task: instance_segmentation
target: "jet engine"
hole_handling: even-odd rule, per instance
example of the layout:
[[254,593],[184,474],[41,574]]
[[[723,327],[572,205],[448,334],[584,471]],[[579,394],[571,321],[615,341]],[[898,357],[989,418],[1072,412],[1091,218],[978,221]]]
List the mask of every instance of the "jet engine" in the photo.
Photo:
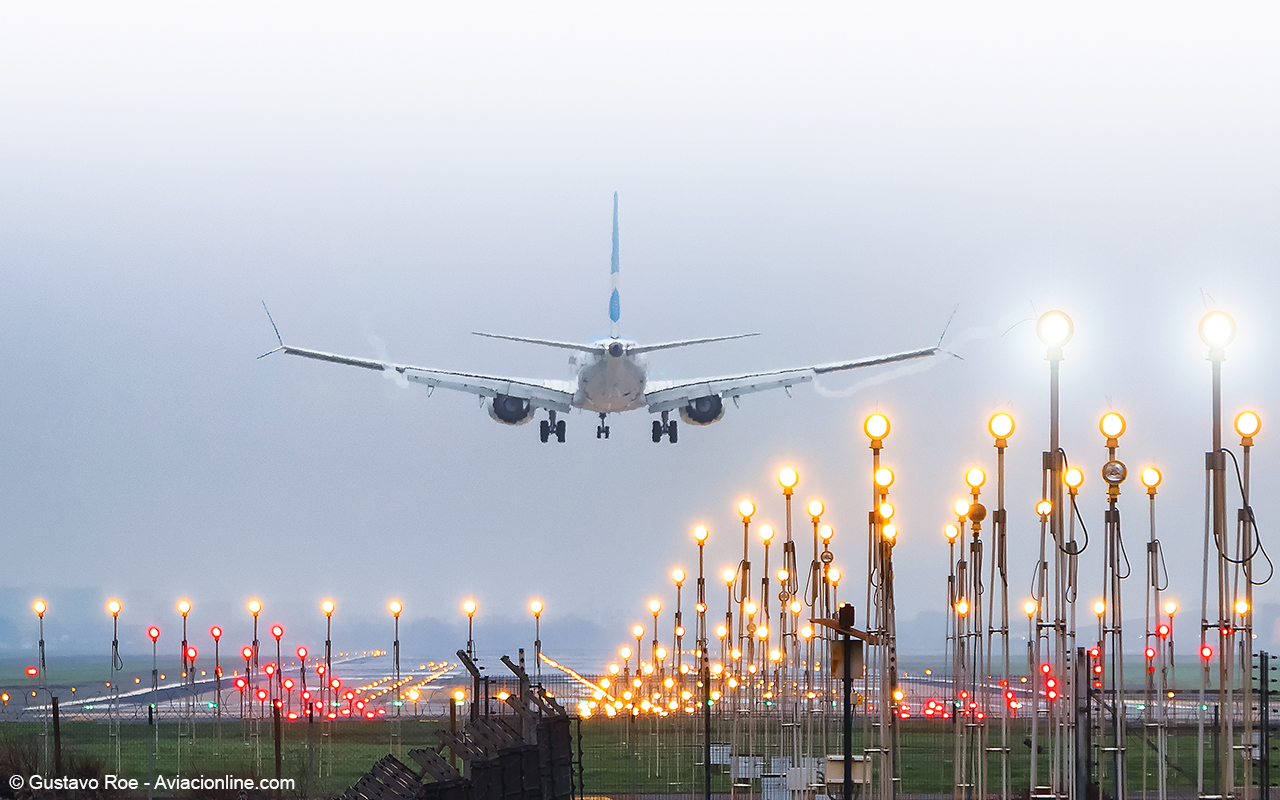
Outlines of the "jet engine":
[[679,412],[681,417],[686,423],[694,425],[709,425],[721,419],[724,414],[724,405],[720,396],[711,395],[692,399],[687,405],[680,408]]
[[529,400],[502,394],[497,394],[488,406],[489,415],[496,421],[509,425],[519,425],[527,423],[533,419],[535,409]]

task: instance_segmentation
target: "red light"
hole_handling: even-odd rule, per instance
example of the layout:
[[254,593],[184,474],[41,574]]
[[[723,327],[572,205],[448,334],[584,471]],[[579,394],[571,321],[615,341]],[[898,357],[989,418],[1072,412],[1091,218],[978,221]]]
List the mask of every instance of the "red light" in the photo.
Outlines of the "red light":
[[1046,679],[1046,686],[1051,689],[1056,687],[1057,683],[1055,679],[1050,677],[1050,678]]
[[247,660],[251,659],[253,655],[253,648],[246,646],[241,651],[243,657]]
[[967,699],[969,695],[967,691],[961,691],[960,695],[961,699]]
[[1048,675],[1051,671],[1051,666],[1047,663],[1045,663],[1040,666],[1040,671],[1044,674]]
[[[351,712],[350,709],[344,708],[339,712],[343,716],[349,716]],[[331,713],[331,717],[332,719],[332,715]]]
[[[338,715],[336,712],[330,711],[327,715],[328,718],[332,720],[332,719],[336,719]],[[344,709],[344,714],[346,710]]]
[[297,650],[297,655],[300,660],[305,660],[308,652],[305,647],[299,647]]
[[325,673],[325,666],[322,664],[316,666],[317,674],[323,676]]
[[[386,711],[385,712],[385,708],[380,708],[375,712],[379,715],[385,715]],[[904,716],[906,716],[906,714],[904,711]]]
[[1157,633],[1160,638],[1167,638],[1170,633],[1170,626],[1162,624],[1158,626]]
[[374,718],[374,713],[371,711],[365,714],[366,718],[370,720]]
[[1155,649],[1151,647],[1147,647],[1144,652],[1147,659],[1149,660],[1154,659],[1156,653]]
[[330,681],[330,685],[332,689],[336,690],[341,686],[341,682],[338,678],[334,678]]
[[1232,633],[1232,628],[1229,626],[1223,626],[1221,629],[1221,636],[1230,636]]
[[1093,670],[1095,674],[1102,674],[1103,670],[1102,665],[1094,665]]
[[1096,659],[1100,657],[1100,648],[1094,647],[1090,649],[1089,654],[1091,658]]
[[222,629],[217,626],[213,626],[210,630],[211,635],[214,640],[218,641],[222,635]]
[[1049,690],[1047,694],[1048,699],[1052,700],[1056,699],[1058,695],[1055,690]]
[[220,678],[223,674],[223,669],[219,666],[215,668],[215,673],[216,677]]
[[195,647],[189,646],[186,651],[187,660],[194,661],[197,655],[197,650]]
[[355,703],[355,707],[359,710],[363,709],[365,705],[363,701],[359,701]]
[[275,671],[275,665],[269,663],[265,666],[264,670],[267,675],[270,676],[274,675]]
[[148,630],[148,634],[154,643],[157,641],[160,634],[160,629],[155,626],[151,626]]
[[242,691],[246,688],[246,682],[244,678],[236,678],[235,684],[238,689]]
[[1206,660],[1211,658],[1213,654],[1213,650],[1211,646],[1207,644],[1201,647],[1200,652],[1201,656]]
[[38,673],[38,669],[34,666],[26,668],[26,674],[29,676],[36,676]]
[[273,625],[271,629],[271,633],[275,639],[280,640],[283,635],[284,631],[283,627],[279,625]]
[[1102,682],[1100,681],[1094,681],[1093,686],[1096,689],[1101,689],[1102,687]]
[[344,699],[350,701],[354,699],[354,693],[350,691],[349,691],[344,695]]
[[290,711],[286,717],[290,720],[294,720],[298,719],[298,713]]
[[309,701],[312,694],[308,691],[303,691],[301,694],[302,699],[305,701]]
[[283,685],[286,690],[290,690],[294,687],[294,683],[291,679],[287,678],[283,681]]
[[259,689],[257,693],[257,697],[260,701],[264,701],[268,698],[268,694],[264,689]]

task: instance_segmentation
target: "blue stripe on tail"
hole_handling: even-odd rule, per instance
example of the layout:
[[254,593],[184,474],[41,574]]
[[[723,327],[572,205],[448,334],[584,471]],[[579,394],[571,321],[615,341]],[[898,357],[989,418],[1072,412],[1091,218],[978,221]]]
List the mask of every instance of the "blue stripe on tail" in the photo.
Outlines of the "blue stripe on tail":
[[611,275],[612,291],[609,304],[609,316],[612,323],[611,328],[611,335],[614,339],[620,336],[620,328],[619,324],[620,316],[619,275],[619,240],[618,217],[618,194],[615,190],[614,197],[611,266]]

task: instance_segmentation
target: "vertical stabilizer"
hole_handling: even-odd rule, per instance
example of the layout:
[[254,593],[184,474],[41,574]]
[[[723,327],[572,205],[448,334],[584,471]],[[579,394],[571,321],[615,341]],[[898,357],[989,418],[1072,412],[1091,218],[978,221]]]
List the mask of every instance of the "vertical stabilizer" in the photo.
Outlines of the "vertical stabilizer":
[[619,240],[618,217],[618,195],[616,190],[614,194],[611,269],[611,279],[612,291],[609,304],[609,315],[611,322],[611,335],[614,339],[620,336],[620,300],[618,287],[619,283]]

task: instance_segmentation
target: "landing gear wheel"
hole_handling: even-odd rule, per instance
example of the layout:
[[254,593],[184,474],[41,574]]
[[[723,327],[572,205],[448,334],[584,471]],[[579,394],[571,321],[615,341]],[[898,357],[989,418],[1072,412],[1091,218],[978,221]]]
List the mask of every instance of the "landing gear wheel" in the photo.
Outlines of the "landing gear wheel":
[[677,422],[673,420],[667,423],[668,427],[668,439],[669,443],[673,444],[677,443],[678,438],[677,427]]
[[542,443],[548,443],[551,430],[550,423],[546,420],[540,422],[540,439]]
[[565,422],[561,420],[556,423],[555,430],[557,440],[560,444],[565,442]]
[[597,439],[603,438],[608,439],[610,434],[610,430],[608,426],[604,424],[606,417],[606,413],[599,413],[600,420],[600,424],[597,429]]
[[663,434],[663,426],[661,422],[655,419],[652,423],[652,441],[657,444],[661,441]]

